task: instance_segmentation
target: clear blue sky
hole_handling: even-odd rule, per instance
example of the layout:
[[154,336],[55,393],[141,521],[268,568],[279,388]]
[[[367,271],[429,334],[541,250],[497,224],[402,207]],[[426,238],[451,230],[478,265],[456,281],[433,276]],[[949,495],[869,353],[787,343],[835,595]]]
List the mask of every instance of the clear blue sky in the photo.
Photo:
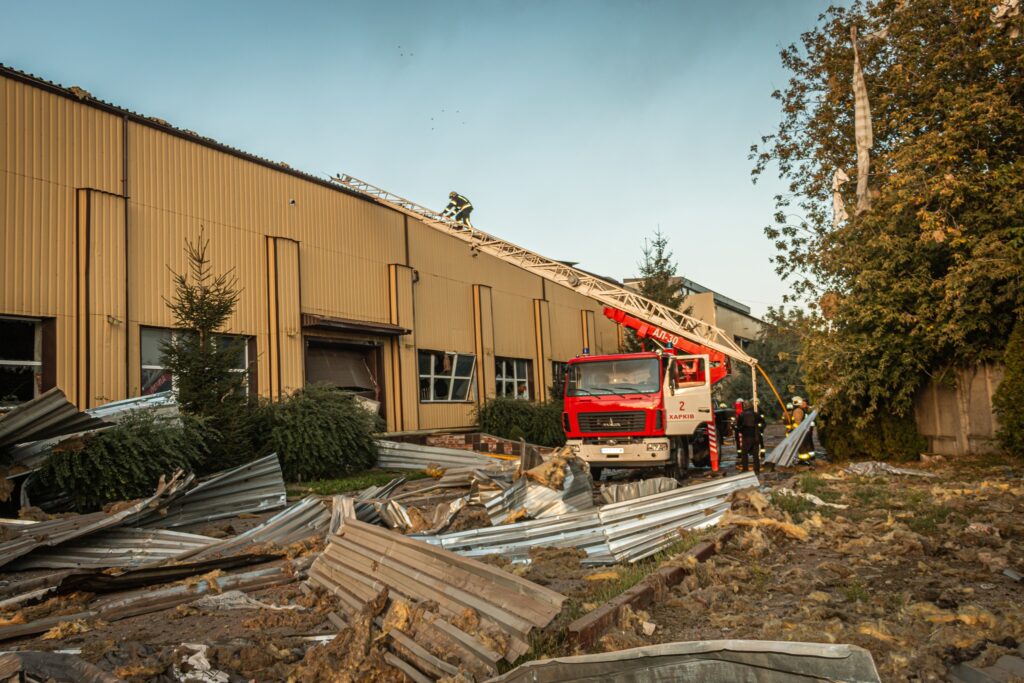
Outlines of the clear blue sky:
[[772,216],[772,197],[782,186],[772,178],[750,182],[748,148],[778,123],[778,107],[769,94],[786,82],[777,51],[812,27],[826,3],[817,0],[614,2],[572,0],[483,2],[68,2],[0,1],[0,62],[67,86],[78,85],[100,98],[311,173],[347,172],[439,210],[453,188],[472,198],[476,226],[556,259],[579,261],[583,268],[618,278],[634,276],[642,239],[660,225],[677,257],[680,274],[751,305],[756,313],[780,301],[784,288],[769,261],[773,248],[761,232]]

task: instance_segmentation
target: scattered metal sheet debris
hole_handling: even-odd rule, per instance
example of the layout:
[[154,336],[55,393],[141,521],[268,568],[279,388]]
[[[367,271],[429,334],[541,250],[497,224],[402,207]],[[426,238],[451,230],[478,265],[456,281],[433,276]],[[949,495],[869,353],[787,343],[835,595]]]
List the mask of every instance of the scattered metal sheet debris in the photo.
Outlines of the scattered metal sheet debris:
[[111,424],[119,422],[132,412],[140,410],[149,411],[159,418],[172,419],[177,419],[179,415],[179,408],[172,391],[166,391],[144,396],[136,397],[110,402],[96,408],[86,409],[86,413]]
[[28,526],[0,525],[16,536],[11,540],[0,543],[0,567],[7,564],[39,547],[46,546],[51,547],[104,530],[133,523],[153,509],[163,506],[183,493],[192,480],[192,475],[186,475],[179,470],[167,483],[162,478],[153,496],[130,503],[123,503],[121,509],[111,513],[102,511],[42,522]]
[[[574,457],[564,458],[558,457],[527,471],[509,488],[501,494],[486,501],[484,505],[493,525],[497,525],[523,517],[535,519],[557,516],[593,508],[593,483],[587,467],[582,461]],[[530,474],[543,469],[552,470],[557,474],[554,481],[547,481],[545,476],[550,476],[551,472],[544,472],[544,476]]]
[[109,622],[172,608],[180,604],[190,602],[205,594],[217,594],[232,590],[248,592],[292,582],[304,577],[312,561],[311,557],[301,557],[294,560],[280,560],[244,571],[232,573],[211,572],[187,581],[156,588],[147,588],[100,597],[92,602],[87,610],[73,614],[50,616],[30,622],[0,626],[0,641],[43,633],[63,622],[96,619]]
[[467,505],[467,497],[463,496],[444,503],[438,503],[428,517],[415,508],[407,508],[403,505],[393,500],[375,504],[379,516],[387,526],[403,533],[427,533],[434,534],[438,533],[448,526],[456,514]]
[[286,506],[286,491],[278,455],[272,454],[246,464],[214,475],[202,481],[163,508],[154,511],[141,520],[141,526],[159,528],[172,528],[233,517],[247,513],[265,512]]
[[[151,411],[160,418],[178,419],[178,407],[171,391],[109,403],[97,408],[88,409],[83,412],[99,421],[87,425],[79,430],[12,446],[8,448],[5,455],[11,462],[30,469],[38,468],[48,456],[53,447],[65,439],[73,438],[98,429],[106,428],[120,421],[133,411],[142,410]],[[22,505],[27,506],[29,501],[23,498]]]
[[105,421],[81,411],[68,401],[62,390],[53,388],[34,399],[17,406],[0,417],[0,450],[15,444],[49,438],[109,425]]
[[218,542],[218,539],[200,535],[155,529],[115,528],[61,544],[53,548],[41,548],[11,563],[7,568],[14,570],[49,568],[53,569],[79,568],[138,567],[170,560],[186,552],[200,550]]
[[0,653],[0,681],[24,681],[28,683],[39,681],[52,681],[56,683],[123,683],[123,680],[74,655],[52,652],[27,651]]
[[815,409],[791,432],[765,457],[765,462],[774,464],[779,467],[786,467],[792,465],[797,458],[799,448],[803,441],[805,436],[812,427],[819,410]]
[[465,450],[437,447],[382,440],[378,440],[378,467],[388,470],[408,470],[423,471],[433,465],[443,469],[463,467],[480,467],[504,461],[517,461],[519,456],[490,455]]
[[631,500],[668,491],[675,490],[680,485],[677,479],[666,477],[655,477],[642,480],[618,484],[609,484],[601,487],[601,496],[608,503],[613,503]]
[[432,652],[439,648],[458,658],[468,670],[494,673],[500,657],[512,662],[528,650],[531,629],[544,627],[554,619],[566,598],[562,595],[497,568],[449,552],[384,529],[348,518],[309,570],[310,583],[335,594],[346,608],[336,621],[340,625],[357,618],[361,610],[386,591],[393,608],[411,612],[416,604],[428,610],[419,618],[407,620],[404,629],[393,629],[405,638],[394,652],[417,670],[431,672],[439,659]]
[[917,476],[931,478],[938,477],[934,473],[918,470],[906,468],[898,468],[884,462],[874,461],[865,461],[851,464],[845,468],[847,472],[860,476],[891,475]]
[[652,683],[669,680],[708,683],[731,683],[738,681],[769,683],[785,680],[823,680],[853,683],[877,683],[881,680],[870,653],[865,649],[852,645],[746,640],[714,640],[670,643],[598,654],[555,658],[528,662],[487,683],[556,683],[597,680],[615,683]]
[[[388,500],[394,491],[406,481],[405,477],[398,477],[382,486],[371,486],[363,490],[356,495],[353,501],[356,517],[364,522],[378,524],[382,523],[373,501]],[[332,524],[332,532],[336,527]]]
[[94,593],[111,593],[132,590],[148,586],[178,581],[216,570],[227,571],[253,565],[276,561],[280,558],[276,555],[246,554],[219,559],[130,570],[115,574],[99,571],[64,573],[52,590],[59,594],[67,594],[79,591]]
[[281,548],[313,536],[325,536],[332,519],[331,513],[317,496],[309,496],[273,516],[261,524],[239,535],[224,539],[212,545],[180,555],[177,559],[182,560],[188,558],[196,560],[231,556],[265,544]]
[[730,506],[729,496],[732,492],[758,486],[758,479],[752,472],[706,482],[634,500],[610,504],[588,511],[567,514],[555,517],[418,538],[468,557],[479,557],[495,554],[518,561],[525,561],[532,547],[569,547],[584,550],[587,554],[584,564],[607,564],[624,561],[634,562],[654,554],[678,540],[680,530],[698,529],[716,525]]

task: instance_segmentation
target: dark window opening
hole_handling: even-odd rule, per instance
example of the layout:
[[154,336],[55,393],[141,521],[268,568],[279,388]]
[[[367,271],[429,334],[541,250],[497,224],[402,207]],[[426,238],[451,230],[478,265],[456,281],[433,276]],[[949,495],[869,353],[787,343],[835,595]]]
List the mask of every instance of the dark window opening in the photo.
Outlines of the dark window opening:
[[421,350],[418,354],[418,364],[420,383],[420,402],[449,402],[466,401],[475,399],[475,355]]
[[0,407],[16,405],[37,397],[43,390],[44,379],[43,356],[43,334],[41,321],[15,318],[0,318]]

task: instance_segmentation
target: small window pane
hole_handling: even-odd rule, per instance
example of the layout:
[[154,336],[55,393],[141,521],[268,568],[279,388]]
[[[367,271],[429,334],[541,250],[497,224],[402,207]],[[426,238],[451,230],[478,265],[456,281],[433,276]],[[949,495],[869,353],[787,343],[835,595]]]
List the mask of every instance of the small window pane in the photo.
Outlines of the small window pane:
[[419,375],[430,375],[432,364],[432,355],[428,352],[420,351],[418,355]]
[[420,380],[420,399],[423,401],[428,401],[432,399],[431,384],[431,379],[428,377],[422,377]]
[[149,328],[143,328],[141,331],[141,365],[146,366],[161,366],[161,347],[163,343],[170,340],[170,331],[161,329]]
[[164,391],[168,391],[172,389],[172,374],[168,371],[160,369],[143,369],[141,376],[142,385],[141,390],[141,395],[148,395]]
[[0,405],[12,405],[31,400],[36,396],[37,383],[40,379],[38,367],[5,365],[0,367]]
[[442,378],[435,378],[434,383],[433,400],[440,400],[444,401],[449,399],[449,380]]
[[217,342],[219,346],[231,348],[235,353],[235,359],[233,365],[235,369],[243,370],[247,368],[246,357],[247,345],[244,337],[229,335],[217,335]]
[[33,361],[37,360],[35,353],[35,341],[36,323],[32,321],[10,320],[0,320],[0,360],[14,360]]
[[457,379],[453,381],[452,399],[461,401],[468,399],[470,380],[466,379]]
[[456,375],[460,377],[468,377],[472,375],[473,368],[475,357],[472,355],[459,355],[456,364]]
[[516,377],[521,380],[526,378],[528,374],[527,367],[527,360],[515,360],[516,370]]

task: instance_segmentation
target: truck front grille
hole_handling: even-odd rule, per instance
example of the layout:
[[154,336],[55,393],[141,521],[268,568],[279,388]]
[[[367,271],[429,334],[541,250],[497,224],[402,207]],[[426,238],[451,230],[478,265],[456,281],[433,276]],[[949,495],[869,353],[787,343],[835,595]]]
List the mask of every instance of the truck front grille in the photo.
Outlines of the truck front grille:
[[602,412],[580,413],[578,417],[580,432],[628,432],[643,431],[645,423],[645,411],[627,411],[625,412]]

